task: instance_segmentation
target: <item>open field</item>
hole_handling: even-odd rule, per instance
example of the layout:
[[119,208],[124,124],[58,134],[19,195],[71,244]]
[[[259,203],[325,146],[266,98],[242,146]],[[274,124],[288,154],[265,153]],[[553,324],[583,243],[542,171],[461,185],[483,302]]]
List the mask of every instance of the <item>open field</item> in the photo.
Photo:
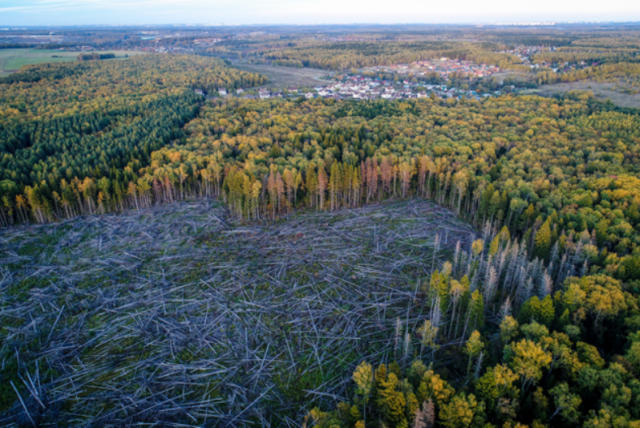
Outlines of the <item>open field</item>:
[[263,74],[269,78],[269,83],[263,87],[272,88],[294,88],[303,87],[324,86],[331,82],[321,78],[327,76],[332,72],[325,70],[310,68],[303,68],[285,67],[257,64],[253,64],[234,62],[232,66],[245,71]]
[[[0,52],[0,76],[5,75],[11,72],[19,70],[24,65],[44,63],[55,62],[67,62],[76,61],[80,52],[70,52],[55,50],[25,49],[2,49]],[[145,52],[133,51],[119,51],[111,50],[104,53],[114,53],[118,58],[122,58],[126,55],[135,55],[142,54]]]
[[543,85],[537,89],[524,91],[524,93],[541,95],[542,96],[551,96],[573,90],[588,91],[593,92],[594,96],[602,101],[610,99],[613,104],[623,107],[640,108],[640,94],[624,94],[615,89],[615,83],[600,83],[587,80],[570,83],[559,83],[548,85]]
[[[430,202],[414,200],[330,213],[300,213],[277,222],[238,224],[216,200],[199,200],[118,215],[95,216],[42,226],[19,227],[3,230],[0,239],[0,318],[3,366],[0,399],[12,410],[0,409],[0,425],[27,418],[9,379],[18,387],[31,416],[43,424],[53,421],[64,426],[105,426],[118,420],[117,427],[144,422],[172,426],[171,422],[213,426],[242,426],[251,419],[262,426],[299,426],[306,410],[322,401],[346,398],[345,382],[360,359],[404,358],[393,342],[398,318],[412,333],[428,312],[420,286],[434,267],[439,268],[458,242],[467,250],[477,233],[446,210]],[[34,387],[24,388],[20,378],[38,379]],[[421,348],[417,340],[410,345],[411,356]]]

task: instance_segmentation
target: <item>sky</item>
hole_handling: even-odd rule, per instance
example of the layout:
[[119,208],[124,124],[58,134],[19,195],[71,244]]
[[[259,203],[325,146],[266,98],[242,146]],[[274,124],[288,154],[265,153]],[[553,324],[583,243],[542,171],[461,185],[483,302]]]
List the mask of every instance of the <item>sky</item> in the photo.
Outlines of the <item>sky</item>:
[[403,23],[486,23],[544,21],[565,22],[640,21],[640,0],[538,0],[532,1],[512,0],[274,0],[0,0],[0,26],[72,25],[205,24],[245,25],[250,24],[341,24],[364,23],[394,24]]

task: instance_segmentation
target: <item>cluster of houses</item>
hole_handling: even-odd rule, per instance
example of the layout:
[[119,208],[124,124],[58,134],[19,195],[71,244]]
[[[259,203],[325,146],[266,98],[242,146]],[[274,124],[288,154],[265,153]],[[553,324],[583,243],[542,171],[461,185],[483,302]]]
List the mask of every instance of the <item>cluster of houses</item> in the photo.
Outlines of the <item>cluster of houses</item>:
[[219,38],[203,38],[201,39],[196,39],[194,40],[194,44],[200,46],[211,46],[215,44],[219,43],[223,41],[223,39]]
[[[257,95],[247,94],[243,96],[245,90],[241,88],[238,88],[234,90],[228,90],[224,88],[220,88],[212,94],[206,94],[203,90],[199,89],[195,89],[194,92],[198,95],[202,96],[206,95],[210,97],[216,95],[221,97],[234,96],[242,97],[248,99],[266,99],[274,97],[283,97],[283,93],[271,93],[269,89],[264,88],[260,88]],[[297,95],[297,90],[295,90],[295,91]]]
[[521,59],[523,64],[528,65],[530,68],[535,69],[547,68],[552,70],[555,72],[569,72],[575,70],[598,65],[598,63],[593,61],[580,61],[576,63],[564,62],[534,62],[533,57],[536,54],[544,52],[555,52],[557,48],[555,47],[533,46],[517,46],[513,49],[504,51],[503,52],[516,56]]
[[366,100],[377,99],[396,99],[415,98],[416,94],[412,91],[410,87],[395,86],[388,82],[376,81],[370,78],[366,78],[355,76],[342,81],[322,88],[316,88],[317,94],[320,97],[326,98]]
[[[210,96],[217,95],[221,97],[236,96],[248,99],[293,98],[298,98],[302,96],[308,99],[317,98],[332,98],[338,100],[370,100],[383,99],[392,100],[426,98],[434,96],[441,99],[454,98],[480,99],[485,97],[502,95],[500,91],[488,93],[478,93],[474,91],[440,85],[423,85],[407,81],[396,82],[357,75],[343,75],[341,79],[326,86],[320,86],[304,91],[294,88],[279,90],[272,90],[265,88],[260,88],[257,93],[253,90],[246,94],[242,88],[231,91],[222,88]],[[195,92],[200,95],[206,95],[202,90],[196,88]]]
[[478,98],[489,96],[499,96],[500,92],[478,94],[474,91],[451,88],[444,85],[424,85],[405,80],[401,82],[396,82],[374,78],[357,75],[353,76],[348,76],[337,82],[324,87],[314,88],[318,97],[326,98],[345,99],[364,100],[387,99],[391,100],[423,98],[430,97],[432,93],[435,97],[442,98],[460,98],[464,96],[467,98]]
[[[298,98],[301,96],[305,96],[307,99],[316,97],[317,91],[322,89],[321,87],[317,87],[314,92],[310,92],[304,93],[300,92],[297,88],[292,88],[284,90],[276,90],[275,92],[271,92],[269,89],[263,88],[259,89],[258,94],[254,95],[248,94],[243,97],[246,99],[258,99],[281,98]],[[237,91],[242,91],[241,89]]]
[[556,52],[557,48],[556,47],[534,46],[517,46],[512,49],[503,51],[502,52],[518,57],[523,63],[533,69],[548,68],[552,69],[555,72],[568,72],[577,69],[584,68],[590,66],[597,65],[597,62],[590,62],[582,61],[572,64],[568,62],[553,63],[551,62],[540,62],[536,63],[533,59],[534,55],[545,52]]
[[524,46],[520,45],[522,46],[517,46],[512,49],[503,51],[502,52],[518,57],[523,63],[528,65],[531,64],[531,58],[536,54],[543,52],[555,52],[557,47],[533,46]]
[[497,66],[485,64],[477,64],[470,61],[451,59],[445,57],[438,59],[416,61],[410,64],[397,64],[386,66],[377,66],[368,68],[367,70],[374,71],[391,72],[399,74],[413,74],[419,76],[424,76],[429,73],[436,73],[441,77],[446,79],[453,74],[462,74],[477,77],[485,77],[502,72]]
[[333,42],[355,42],[353,41],[360,42],[372,42],[380,40],[377,38],[370,38],[348,37],[320,37],[319,40]]
[[592,66],[597,66],[599,62],[589,61],[580,61],[576,63],[564,62],[556,63],[546,62],[537,63],[532,65],[532,68],[548,68],[557,73],[567,73],[572,71],[581,69]]
[[194,52],[195,49],[178,46],[173,47],[171,46],[167,47],[162,45],[158,46],[149,46],[139,47],[134,50],[155,53],[166,53],[171,52],[190,53]]
[[415,68],[429,72],[434,72],[445,78],[452,74],[462,74],[475,77],[487,77],[502,71],[497,66],[485,64],[477,64],[470,61],[449,59],[449,58],[444,57],[439,60],[431,60],[417,61],[411,64],[411,68]]

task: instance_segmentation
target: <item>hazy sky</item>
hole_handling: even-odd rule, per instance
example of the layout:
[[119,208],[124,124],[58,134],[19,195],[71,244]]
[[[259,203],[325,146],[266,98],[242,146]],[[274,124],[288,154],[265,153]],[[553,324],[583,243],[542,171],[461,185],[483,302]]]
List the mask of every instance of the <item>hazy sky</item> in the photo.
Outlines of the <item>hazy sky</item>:
[[196,24],[265,24],[380,23],[432,23],[530,21],[640,21],[640,0],[448,0],[259,0],[0,0],[0,26],[31,25],[133,24],[168,24],[173,23]]

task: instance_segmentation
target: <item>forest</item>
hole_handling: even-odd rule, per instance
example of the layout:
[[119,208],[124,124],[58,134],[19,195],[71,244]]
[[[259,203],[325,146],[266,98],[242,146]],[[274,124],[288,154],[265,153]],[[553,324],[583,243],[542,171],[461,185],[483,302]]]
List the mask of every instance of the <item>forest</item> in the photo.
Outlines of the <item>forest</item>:
[[[137,170],[148,163],[152,152],[183,138],[182,127],[197,115],[205,97],[195,94],[196,88],[205,94],[220,88],[230,89],[255,85],[265,82],[264,77],[230,68],[221,60],[202,58],[138,56],[118,63],[48,64],[28,67],[2,80],[2,110],[0,114],[0,143],[1,147],[0,172],[3,206],[0,216],[5,225],[34,214],[38,221],[43,221],[60,208],[70,215],[76,211],[74,191],[82,190],[88,196],[96,189],[90,182],[102,183],[113,182],[117,187],[130,170]],[[90,197],[82,210],[104,211],[101,193],[96,193],[97,203]]]
[[337,70],[403,63],[443,57],[498,65],[502,68],[509,68],[518,69],[521,62],[518,57],[498,52],[506,46],[492,43],[430,42],[404,42],[389,41],[383,42],[301,43],[297,47],[280,49],[271,52],[261,53],[261,57],[277,65],[312,67],[326,69]]
[[82,61],[93,60],[99,60],[112,59],[116,58],[115,54],[111,53],[102,54],[98,53],[87,54],[85,53],[86,54],[81,54],[78,56],[78,60]]
[[[0,249],[1,323],[0,420],[25,426],[80,425],[153,424],[180,426],[295,426],[337,428],[518,427],[640,427],[640,111],[600,102],[587,92],[569,92],[554,98],[515,94],[477,99],[435,97],[392,101],[355,101],[313,98],[257,99],[210,97],[216,90],[258,87],[267,82],[264,76],[235,69],[228,61],[196,55],[150,54],[119,60],[36,65],[0,80],[0,221],[4,235]],[[300,61],[303,66],[337,69],[448,56],[518,68],[517,58],[487,44],[480,51],[462,42],[395,42],[382,46],[367,41],[292,47],[263,54],[272,61]],[[619,79],[638,74],[637,63],[627,57],[574,71],[575,79]],[[565,79],[542,69],[537,75],[542,83]]]

